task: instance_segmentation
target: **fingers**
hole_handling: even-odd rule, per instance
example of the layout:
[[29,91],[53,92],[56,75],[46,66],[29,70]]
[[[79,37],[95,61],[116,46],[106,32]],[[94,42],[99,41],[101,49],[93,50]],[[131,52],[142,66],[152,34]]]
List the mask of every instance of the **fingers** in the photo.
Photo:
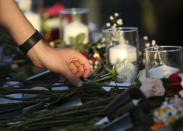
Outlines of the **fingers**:
[[73,72],[71,73],[75,73],[73,74],[77,73],[78,69],[77,71],[77,67],[74,62],[72,62],[69,64],[69,69]]
[[90,70],[90,66],[89,66],[86,64],[84,64],[84,70],[85,70],[83,74],[83,76],[85,79],[89,76]]
[[74,74],[69,70],[67,70],[66,73],[63,74],[67,79],[68,80],[74,85],[77,87],[82,87],[83,84],[81,80]]
[[71,61],[71,63],[69,64],[69,68],[71,71],[73,73],[77,76],[79,77],[84,76],[82,77],[87,78],[88,75],[90,71],[87,65],[85,64],[81,64],[79,60],[75,60]]
[[87,78],[90,72],[90,65],[87,59],[86,58],[85,58],[78,59],[79,63],[82,64],[84,70],[83,75],[84,78]]

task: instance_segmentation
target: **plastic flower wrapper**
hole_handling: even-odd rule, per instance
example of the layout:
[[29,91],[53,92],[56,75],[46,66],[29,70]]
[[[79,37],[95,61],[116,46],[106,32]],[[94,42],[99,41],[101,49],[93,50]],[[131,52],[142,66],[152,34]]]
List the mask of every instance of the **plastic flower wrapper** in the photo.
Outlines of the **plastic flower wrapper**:
[[159,79],[164,78],[169,78],[170,76],[171,75],[179,71],[179,69],[168,66],[164,64],[158,67],[155,67],[149,70],[149,74],[151,78]]
[[[151,78],[157,79],[168,78],[173,74],[179,71],[179,69],[170,67],[165,65],[164,65],[150,69],[149,74]],[[146,73],[145,69],[143,70],[141,70],[138,75],[138,78],[141,82],[146,79]]]
[[127,60],[122,60],[124,61],[118,62],[113,66],[113,70],[117,73],[117,78],[118,82],[134,82],[136,74],[136,69],[135,65],[132,65],[134,64],[128,62]]

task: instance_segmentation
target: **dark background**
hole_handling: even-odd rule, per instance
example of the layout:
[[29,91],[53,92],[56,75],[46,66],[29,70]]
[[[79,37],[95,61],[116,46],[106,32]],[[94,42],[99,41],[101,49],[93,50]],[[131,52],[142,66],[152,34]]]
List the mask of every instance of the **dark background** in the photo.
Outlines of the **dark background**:
[[43,0],[44,5],[45,7],[50,6],[56,2],[60,2],[65,5],[65,7],[69,8],[74,7],[84,7],[89,8],[90,14],[90,21],[94,23],[95,23],[101,27],[104,25],[110,15],[113,15],[114,12],[118,12],[123,20],[124,24],[124,26],[135,26],[139,28],[139,33],[141,37],[145,35],[150,37],[148,38],[153,39],[157,41],[159,45],[182,45],[183,39],[182,34],[183,36],[183,0]]

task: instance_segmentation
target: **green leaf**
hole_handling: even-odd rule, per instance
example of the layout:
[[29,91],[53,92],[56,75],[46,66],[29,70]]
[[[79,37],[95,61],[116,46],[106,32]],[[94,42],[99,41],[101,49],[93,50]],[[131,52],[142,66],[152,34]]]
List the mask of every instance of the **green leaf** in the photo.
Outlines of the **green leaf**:
[[114,75],[115,74],[117,73],[113,71],[105,65],[104,64],[105,69],[110,73]]
[[65,43],[62,39],[57,45],[57,48],[61,48],[65,47],[66,44]]
[[72,46],[73,45],[77,44],[76,38],[71,36],[70,38],[70,42]]
[[85,35],[86,34],[83,33],[79,34],[76,38],[77,44],[83,44],[85,39]]

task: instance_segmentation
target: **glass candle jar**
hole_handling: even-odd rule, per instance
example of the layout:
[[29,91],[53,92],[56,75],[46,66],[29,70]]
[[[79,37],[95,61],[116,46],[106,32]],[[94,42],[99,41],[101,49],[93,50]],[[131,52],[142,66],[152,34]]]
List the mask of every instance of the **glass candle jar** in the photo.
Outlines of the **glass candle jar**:
[[138,56],[139,42],[138,32],[138,28],[134,27],[119,27],[115,28],[108,28],[104,30],[105,35],[106,47],[106,64],[110,65],[114,65],[116,63],[121,61],[126,60],[131,63],[136,64],[137,64],[138,60]]
[[151,47],[145,48],[145,62],[146,76],[149,78],[158,78],[169,77],[172,73],[176,73],[178,71],[183,71],[183,60],[182,47],[180,46],[153,46],[155,47]]
[[77,38],[75,37],[79,36],[77,35],[84,34],[85,37],[83,43],[84,44],[88,43],[89,37],[88,20],[88,9],[84,8],[69,8],[60,11],[61,20],[60,35],[61,39],[63,39],[67,45],[70,45],[72,41],[71,42],[71,37]]

